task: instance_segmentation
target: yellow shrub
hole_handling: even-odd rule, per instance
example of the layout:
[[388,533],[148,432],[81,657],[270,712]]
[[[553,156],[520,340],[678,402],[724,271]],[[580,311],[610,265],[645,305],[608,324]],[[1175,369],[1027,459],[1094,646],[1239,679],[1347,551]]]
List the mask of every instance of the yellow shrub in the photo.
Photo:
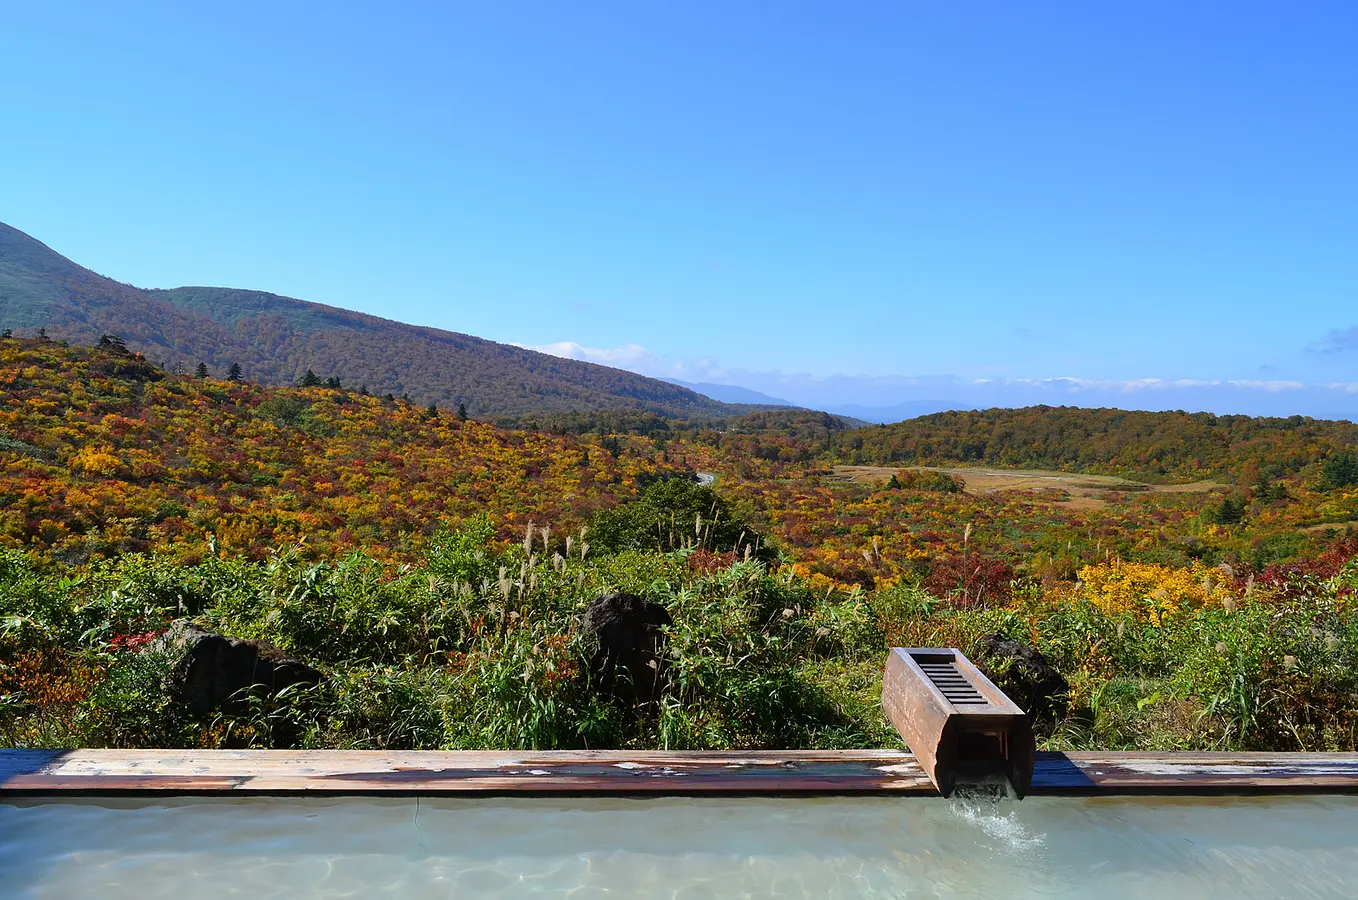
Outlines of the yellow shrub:
[[74,471],[86,474],[107,477],[115,477],[127,473],[127,467],[122,460],[107,449],[92,447],[84,447],[70,459],[70,468]]
[[1129,562],[1113,563],[1086,566],[1078,572],[1084,597],[1108,615],[1132,614],[1141,619],[1159,623],[1181,611],[1195,609],[1210,604],[1223,604],[1234,600],[1234,595],[1221,572],[1195,563],[1192,568],[1176,569],[1154,564]]

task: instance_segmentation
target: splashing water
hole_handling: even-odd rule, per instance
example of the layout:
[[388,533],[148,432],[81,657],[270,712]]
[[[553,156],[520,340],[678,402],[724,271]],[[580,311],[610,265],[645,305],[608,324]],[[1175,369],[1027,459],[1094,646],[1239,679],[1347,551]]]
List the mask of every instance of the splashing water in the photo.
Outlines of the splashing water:
[[959,773],[953,797],[962,797],[979,801],[990,799],[997,803],[1010,800],[1017,800],[1017,794],[1008,778],[1004,774],[986,772],[973,774]]
[[986,775],[958,785],[948,802],[951,814],[978,829],[1010,851],[1019,854],[1032,853],[1041,849],[1046,843],[1046,834],[1033,829],[1019,817],[1016,794],[1007,778],[1002,775]]

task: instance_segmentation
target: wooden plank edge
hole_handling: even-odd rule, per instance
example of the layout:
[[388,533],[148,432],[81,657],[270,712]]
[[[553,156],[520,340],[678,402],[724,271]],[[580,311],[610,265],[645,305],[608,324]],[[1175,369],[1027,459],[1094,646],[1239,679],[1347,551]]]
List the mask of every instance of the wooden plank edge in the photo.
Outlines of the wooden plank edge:
[[1247,753],[1215,752],[1153,753],[1122,751],[1116,752],[1038,753],[1031,794],[1090,796],[1185,796],[1358,793],[1358,753]]
[[[824,794],[937,795],[913,757],[898,751],[700,753],[599,751],[468,752],[332,751],[18,751],[0,751],[0,797],[47,795],[265,795],[632,796],[687,795],[798,796]],[[1149,796],[1259,794],[1358,793],[1358,754],[1168,753],[1039,753],[1030,795]]]
[[308,794],[638,794],[785,793],[789,794],[931,792],[933,788],[910,756],[899,751],[861,752],[728,753],[536,752],[321,752],[114,751],[0,751],[0,794],[158,792],[163,793]]

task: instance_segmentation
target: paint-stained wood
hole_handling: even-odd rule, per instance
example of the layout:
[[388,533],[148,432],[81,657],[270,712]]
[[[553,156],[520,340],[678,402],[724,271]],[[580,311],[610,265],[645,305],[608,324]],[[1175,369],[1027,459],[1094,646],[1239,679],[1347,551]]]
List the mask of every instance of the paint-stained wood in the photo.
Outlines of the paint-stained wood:
[[897,751],[783,752],[610,752],[606,751],[504,752],[258,751],[0,751],[0,791],[195,791],[364,793],[369,792],[438,793],[482,792],[667,793],[752,792],[932,792],[932,786],[909,754]]
[[[933,785],[911,754],[895,751],[626,752],[622,751],[484,752],[78,750],[0,750],[0,794],[160,792],[172,793],[345,794],[570,793],[574,794],[837,793],[935,794]],[[1031,789],[1032,794],[1177,794],[1358,792],[1358,754],[1178,753],[1040,753],[1037,757]]]

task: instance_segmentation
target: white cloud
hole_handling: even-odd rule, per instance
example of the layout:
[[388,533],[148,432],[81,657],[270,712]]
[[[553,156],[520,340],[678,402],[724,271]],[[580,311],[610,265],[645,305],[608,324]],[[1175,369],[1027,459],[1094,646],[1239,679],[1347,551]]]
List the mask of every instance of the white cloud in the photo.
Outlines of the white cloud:
[[1302,390],[1308,386],[1302,382],[1292,381],[1271,381],[1249,380],[1228,381],[1228,385],[1249,389],[1262,390],[1269,393],[1275,393]]
[[1236,388],[1246,390],[1260,390],[1271,393],[1306,389],[1307,385],[1303,382],[1275,380],[1217,380],[1144,378],[1119,380],[1115,379],[1092,379],[1065,376],[1049,378],[979,379],[974,384],[1002,385],[1006,384],[1080,391],[1095,391],[1132,393],[1149,390],[1179,390],[1193,388]]
[[660,362],[659,358],[646,348],[636,344],[630,344],[617,348],[603,348],[587,347],[574,341],[562,341],[541,345],[516,344],[516,346],[554,356],[622,368],[653,367]]
[[702,358],[691,360],[666,360],[647,348],[637,344],[628,344],[615,348],[589,347],[573,341],[562,341],[541,345],[514,344],[519,347],[563,358],[578,360],[624,369],[653,377],[699,382],[730,383],[726,375],[712,358]]
[[540,345],[517,345],[556,356],[618,367],[653,377],[739,386],[786,399],[792,403],[867,417],[891,418],[935,409],[1062,404],[1150,409],[1185,409],[1265,415],[1303,415],[1350,418],[1358,417],[1349,396],[1358,395],[1358,381],[1315,384],[1279,379],[1170,379],[1166,378],[1096,379],[1068,376],[963,379],[950,375],[913,376],[817,375],[725,367],[711,357],[670,359],[634,342],[613,348],[588,347],[572,340]]

